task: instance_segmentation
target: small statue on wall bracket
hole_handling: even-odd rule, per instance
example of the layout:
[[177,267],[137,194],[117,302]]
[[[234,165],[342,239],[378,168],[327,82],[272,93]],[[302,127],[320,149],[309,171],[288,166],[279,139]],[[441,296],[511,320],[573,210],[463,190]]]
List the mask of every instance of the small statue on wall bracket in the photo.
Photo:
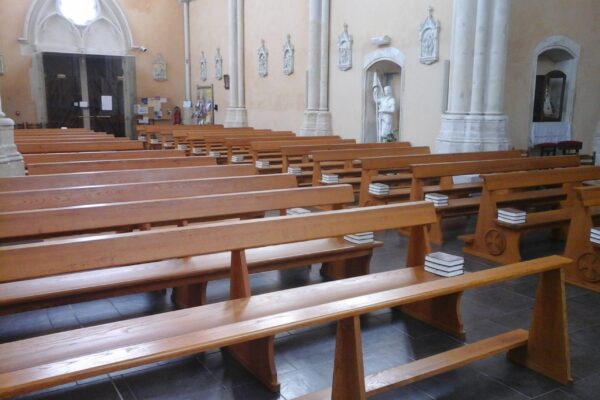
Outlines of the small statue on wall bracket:
[[160,53],[157,57],[153,62],[152,67],[153,79],[157,81],[167,81],[167,62]]
[[430,5],[428,9],[429,16],[425,20],[420,26],[419,36],[420,38],[421,51],[419,60],[423,64],[429,65],[435,63],[439,58],[439,40],[440,22],[435,20],[433,17],[433,9]]
[[266,47],[265,48],[265,43],[264,39],[261,39],[261,47],[259,47],[258,52],[258,73],[260,77],[266,77],[268,74],[268,51]]
[[291,75],[294,70],[294,47],[291,43],[291,37],[288,33],[287,39],[283,47],[283,73],[286,75]]
[[202,81],[206,81],[207,79],[207,62],[205,56],[204,51],[202,51],[199,63],[200,67],[200,80]]
[[217,52],[215,56],[215,79],[220,80],[222,79],[223,75],[222,67],[223,65],[223,60],[220,52],[220,48],[217,48]]
[[338,68],[343,71],[346,71],[352,68],[352,55],[353,37],[348,34],[348,24],[344,24],[344,30],[339,36],[337,41],[339,57],[338,60]]

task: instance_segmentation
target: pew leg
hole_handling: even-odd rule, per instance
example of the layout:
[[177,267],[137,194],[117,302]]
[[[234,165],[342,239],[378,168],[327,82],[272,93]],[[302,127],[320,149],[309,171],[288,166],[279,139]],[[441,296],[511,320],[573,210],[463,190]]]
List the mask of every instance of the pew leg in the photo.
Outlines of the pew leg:
[[226,350],[244,367],[270,390],[276,392],[280,390],[280,385],[278,381],[274,358],[274,337],[270,336],[265,338],[259,339],[230,346]]
[[569,353],[566,312],[566,301],[562,270],[552,270],[541,274],[538,286],[528,341],[526,345],[509,351],[508,358],[512,361],[525,366],[563,384],[567,384],[572,381]]
[[206,295],[207,287],[207,282],[201,282],[201,283],[182,286],[177,287],[173,288],[172,296],[172,300],[178,308],[185,308],[198,306],[203,305],[207,303]]
[[362,350],[360,324],[360,320],[358,316],[341,319],[337,324],[334,369],[331,400],[366,400],[366,395],[364,369]]
[[322,264],[320,272],[323,277],[334,280],[365,275],[369,274],[369,270],[372,253],[367,255],[344,260],[339,260],[328,262]]
[[412,317],[422,321],[462,340],[466,339],[460,309],[460,299],[463,292],[460,292],[410,304],[405,305],[400,308],[402,312]]
[[438,245],[443,245],[442,219],[439,213],[436,216],[437,222],[430,225],[428,232],[429,243],[433,244]]

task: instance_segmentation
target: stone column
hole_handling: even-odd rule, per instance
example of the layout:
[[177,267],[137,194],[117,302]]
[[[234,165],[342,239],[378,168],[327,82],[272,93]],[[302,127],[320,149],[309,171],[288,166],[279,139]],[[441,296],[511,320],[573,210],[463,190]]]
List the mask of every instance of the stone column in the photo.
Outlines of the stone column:
[[309,0],[309,28],[307,88],[307,103],[300,132],[301,135],[316,135],[331,134],[331,118],[328,106],[329,74],[329,32],[330,10],[330,0]]
[[230,86],[229,105],[225,119],[224,125],[227,127],[242,127],[247,126],[247,111],[245,107],[244,50],[244,0],[229,0],[229,22],[228,26],[229,44],[229,64]]
[[485,108],[485,114],[503,114],[504,110],[503,106],[506,70],[507,50],[509,26],[510,8],[510,0],[496,0],[492,12],[494,23],[490,39],[489,62],[486,93]]
[[470,114],[483,114],[484,108],[484,93],[488,60],[487,54],[488,46],[488,30],[490,25],[489,16],[489,10],[490,0],[478,0],[477,5],[477,10],[473,64],[473,75],[471,93]]
[[184,70],[185,92],[185,101],[190,103],[190,107],[182,107],[182,120],[183,124],[188,125],[192,123],[193,108],[191,105],[192,96],[191,83],[190,42],[190,29],[189,6],[189,0],[180,0],[183,7],[184,43]]
[[21,176],[25,175],[24,163],[22,155],[18,151],[14,142],[14,120],[7,118],[2,110],[1,96],[0,99],[0,176],[4,177],[9,176]]
[[600,121],[599,119],[597,126],[594,139],[594,144],[595,160],[595,165],[600,165]]

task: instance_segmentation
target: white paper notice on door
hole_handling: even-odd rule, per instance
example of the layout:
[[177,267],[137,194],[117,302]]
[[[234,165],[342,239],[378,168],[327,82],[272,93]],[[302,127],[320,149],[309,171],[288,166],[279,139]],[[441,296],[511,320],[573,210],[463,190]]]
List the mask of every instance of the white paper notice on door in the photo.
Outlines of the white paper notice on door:
[[104,111],[111,111],[113,110],[112,101],[112,96],[103,96],[105,95],[101,96],[101,110]]

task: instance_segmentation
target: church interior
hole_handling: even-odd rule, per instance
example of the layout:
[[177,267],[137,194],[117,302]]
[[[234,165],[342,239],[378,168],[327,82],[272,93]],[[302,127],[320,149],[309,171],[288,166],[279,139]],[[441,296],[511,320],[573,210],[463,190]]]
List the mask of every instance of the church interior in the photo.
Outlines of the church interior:
[[94,399],[134,400],[157,399],[332,400],[399,399],[598,400],[600,391],[600,0],[0,0],[0,398],[25,400]]

